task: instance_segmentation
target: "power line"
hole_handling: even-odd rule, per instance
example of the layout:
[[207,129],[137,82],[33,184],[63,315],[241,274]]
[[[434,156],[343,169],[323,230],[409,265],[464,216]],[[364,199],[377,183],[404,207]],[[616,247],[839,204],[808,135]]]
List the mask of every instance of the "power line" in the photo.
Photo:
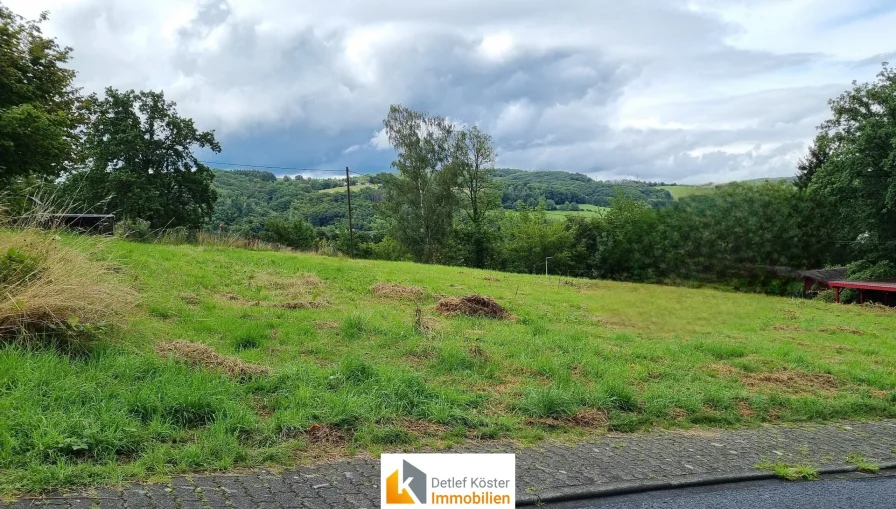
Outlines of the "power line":
[[[208,161],[198,161],[204,164],[232,166],[240,167],[255,168],[281,170],[285,170],[301,172],[330,172],[343,173],[345,170],[318,169],[304,168],[290,167],[272,166],[236,163]],[[365,176],[363,174],[352,171],[349,172],[352,174],[360,176]]]

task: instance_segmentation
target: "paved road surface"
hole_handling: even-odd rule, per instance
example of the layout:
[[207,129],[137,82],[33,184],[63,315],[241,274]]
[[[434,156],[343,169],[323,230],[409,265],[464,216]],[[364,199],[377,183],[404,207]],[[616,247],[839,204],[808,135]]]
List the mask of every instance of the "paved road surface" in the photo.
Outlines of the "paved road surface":
[[733,509],[854,509],[891,509],[896,507],[896,474],[889,476],[850,475],[813,482],[793,483],[782,481],[766,481],[688,489],[662,491],[565,503],[544,505],[545,509],[712,509],[720,508]]

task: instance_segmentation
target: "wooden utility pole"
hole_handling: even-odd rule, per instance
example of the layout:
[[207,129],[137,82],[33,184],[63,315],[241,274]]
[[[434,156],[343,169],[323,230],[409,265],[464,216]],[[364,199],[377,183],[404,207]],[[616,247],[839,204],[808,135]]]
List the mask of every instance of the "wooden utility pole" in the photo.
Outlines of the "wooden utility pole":
[[346,167],[346,187],[347,193],[348,215],[349,240],[350,242],[350,257],[354,258],[354,242],[353,233],[352,214],[351,195],[350,178],[349,169],[350,168]]

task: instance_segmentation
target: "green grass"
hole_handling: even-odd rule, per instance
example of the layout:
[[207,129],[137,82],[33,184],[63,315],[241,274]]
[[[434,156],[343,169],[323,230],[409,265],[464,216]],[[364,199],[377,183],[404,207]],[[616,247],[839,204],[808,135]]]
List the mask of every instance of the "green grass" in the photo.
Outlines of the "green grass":
[[780,478],[791,481],[811,481],[818,480],[819,476],[818,472],[815,468],[808,465],[783,463],[782,462],[774,463],[764,462],[756,465],[756,468],[773,472]]
[[610,209],[606,207],[601,207],[593,205],[584,204],[579,206],[581,210],[577,211],[567,211],[559,210],[547,211],[546,213],[547,219],[555,221],[564,220],[569,216],[573,216],[589,218],[598,216]]
[[[656,187],[669,191],[675,201],[682,198],[690,196],[711,194],[717,191],[721,187],[723,187],[727,184],[711,184],[694,185],[658,186]],[[738,181],[739,184],[752,185],[759,185],[767,183],[774,183],[789,182],[793,180],[793,177],[770,177],[768,178],[760,178]]]
[[674,186],[658,186],[659,189],[663,189],[669,191],[675,201],[685,197],[699,195],[712,194],[716,190],[714,185],[678,185]]
[[[896,346],[891,339],[896,317],[890,311],[708,290],[590,281],[572,287],[541,276],[490,273],[470,269],[195,246],[151,245],[112,241],[102,247],[142,296],[138,309],[123,329],[108,332],[111,345],[80,356],[65,356],[49,349],[0,346],[0,493],[52,490],[188,472],[293,462],[311,457],[399,447],[444,447],[466,439],[538,439],[547,435],[578,436],[574,417],[581,412],[605,412],[611,430],[628,431],[650,427],[724,426],[850,418],[896,417]],[[152,349],[157,341],[187,340],[209,345],[222,354],[272,368],[272,374],[244,381],[158,357]],[[459,296],[472,293],[493,297],[514,315],[513,321],[438,316],[433,309],[438,294]],[[424,287],[428,294],[420,302],[376,297],[369,288],[379,281]],[[327,429],[340,438],[335,444],[320,442],[311,429]],[[314,301],[325,305],[315,309],[288,309],[281,304]],[[415,310],[420,306],[429,334],[417,331]]]
[[864,458],[861,454],[853,453],[847,457],[847,463],[857,466],[858,471],[862,472],[875,474],[879,473],[880,466]]

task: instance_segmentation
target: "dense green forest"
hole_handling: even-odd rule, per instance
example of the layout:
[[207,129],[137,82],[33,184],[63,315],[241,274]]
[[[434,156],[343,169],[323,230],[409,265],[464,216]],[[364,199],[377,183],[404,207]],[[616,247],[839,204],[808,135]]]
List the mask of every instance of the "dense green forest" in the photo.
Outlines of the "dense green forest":
[[668,191],[656,187],[662,184],[634,181],[596,181],[586,175],[561,171],[527,171],[515,169],[495,169],[492,177],[503,186],[502,205],[506,208],[513,208],[520,201],[530,207],[536,207],[542,201],[547,201],[549,210],[553,204],[559,205],[567,203],[589,204],[601,207],[609,207],[616,193],[621,191],[635,200],[654,206],[663,206],[671,202],[672,196]]
[[[270,171],[241,169],[237,170],[214,170],[215,179],[213,185],[218,197],[209,225],[213,229],[248,236],[263,236],[267,222],[274,217],[289,221],[304,220],[317,229],[320,237],[333,239],[340,229],[347,228],[347,209],[344,178],[327,178],[279,177]],[[614,196],[620,192],[636,201],[654,207],[666,206],[672,202],[671,194],[651,183],[630,181],[610,182],[596,181],[585,175],[559,171],[529,171],[514,169],[496,169],[493,175],[494,182],[501,190],[501,204],[506,209],[543,207],[547,210],[563,209],[563,204],[589,204],[608,208]],[[381,239],[382,235],[376,235],[376,204],[382,202],[384,195],[380,185],[388,174],[373,174],[352,178],[353,225],[363,240]]]

